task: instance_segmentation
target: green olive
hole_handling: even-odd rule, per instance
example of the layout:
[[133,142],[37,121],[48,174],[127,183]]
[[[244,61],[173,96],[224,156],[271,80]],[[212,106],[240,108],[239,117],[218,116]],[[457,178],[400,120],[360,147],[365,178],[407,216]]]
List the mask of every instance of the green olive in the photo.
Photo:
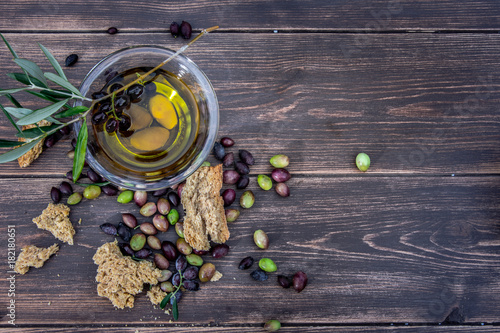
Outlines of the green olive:
[[259,262],[259,266],[263,271],[268,272],[274,272],[277,270],[277,266],[276,265],[271,259],[267,258],[261,258]]
[[119,194],[119,195],[117,198],[117,202],[124,204],[128,203],[132,201],[134,196],[134,192],[130,190],[126,190]]
[[258,175],[257,180],[260,187],[264,190],[270,190],[272,187],[272,181],[270,177],[265,175]]
[[359,153],[356,157],[356,164],[359,170],[364,172],[367,171],[370,166],[370,157],[365,153]]
[[175,225],[178,222],[179,218],[179,214],[177,210],[175,209],[171,209],[167,216],[167,218],[169,222],[171,225]]
[[90,185],[86,187],[83,192],[83,196],[87,199],[91,199],[89,200],[96,199],[101,193],[101,189],[99,186],[95,185]]

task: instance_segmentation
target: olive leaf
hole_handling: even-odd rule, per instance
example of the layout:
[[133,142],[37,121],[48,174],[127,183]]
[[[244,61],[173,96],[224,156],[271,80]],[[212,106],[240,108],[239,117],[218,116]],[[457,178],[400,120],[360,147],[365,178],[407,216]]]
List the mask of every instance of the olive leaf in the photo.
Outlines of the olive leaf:
[[22,106],[18,100],[11,95],[9,94],[7,94],[6,97],[18,108],[22,108]]
[[[14,121],[11,116],[3,106],[3,105],[0,104],[0,109],[1,107],[2,111],[8,119],[12,126],[15,127],[19,134],[20,132],[21,134],[21,130]],[[6,95],[9,96],[11,95]]]
[[44,76],[51,81],[67,89],[73,93],[78,96],[82,96],[79,90],[75,87],[68,81],[53,73],[47,72],[43,74],[45,75]]
[[17,125],[24,125],[33,124],[44,119],[45,119],[55,113],[69,101],[69,99],[64,100],[40,109],[38,109],[27,115],[17,121]]
[[174,298],[172,300],[172,310],[173,318],[175,321],[178,320],[178,312],[177,299],[174,295]]
[[173,294],[172,292],[168,294],[163,298],[163,299],[160,304],[160,308],[163,309],[165,308]]
[[87,111],[89,108],[85,106],[77,106],[70,108],[59,113],[53,116],[56,118],[62,118],[71,117],[82,113]]
[[[35,96],[45,100],[49,101],[53,103],[58,102],[59,100],[44,93],[43,92],[27,91],[29,93]],[[64,107],[69,108],[71,107],[67,104],[65,104]],[[7,96],[9,96],[8,94]]]
[[35,138],[59,127],[59,125],[57,124],[53,124],[53,125],[37,127],[27,129],[17,134],[15,135],[19,137],[30,138]]
[[1,37],[6,45],[13,56],[15,58],[19,58],[17,54],[13,49],[11,46],[4,37],[3,34],[0,34]]
[[30,85],[33,83],[34,84],[38,86],[43,86],[43,83],[37,79],[28,75],[24,73],[7,73],[6,75],[11,78],[19,82],[29,86]]
[[0,96],[7,95],[7,94],[11,94],[22,91],[29,89],[31,87],[26,87],[22,88],[6,89],[0,90]]
[[0,147],[4,148],[5,147],[15,147],[20,145],[22,143],[18,141],[14,141],[8,140],[0,139]]
[[39,139],[23,144],[20,146],[7,152],[0,155],[0,163],[4,163],[9,162],[18,158],[25,154],[39,142],[44,138],[40,137]]
[[84,166],[86,150],[88,138],[88,131],[87,127],[86,118],[84,118],[82,125],[78,134],[77,141],[75,149],[73,164],[73,171],[72,169],[73,177],[73,181],[76,182],[80,176]]
[[20,119],[34,112],[33,111],[33,110],[20,107],[5,107],[4,109],[11,115],[18,119]]
[[47,88],[48,86],[47,82],[43,74],[43,72],[38,65],[31,61],[26,59],[21,58],[17,58],[13,60],[17,64],[30,75],[39,80],[43,85],[43,87]]
[[47,58],[58,74],[59,76],[65,80],[67,80],[67,78],[62,68],[59,64],[55,58],[50,52],[49,50],[45,48],[42,44],[38,43],[39,46]]

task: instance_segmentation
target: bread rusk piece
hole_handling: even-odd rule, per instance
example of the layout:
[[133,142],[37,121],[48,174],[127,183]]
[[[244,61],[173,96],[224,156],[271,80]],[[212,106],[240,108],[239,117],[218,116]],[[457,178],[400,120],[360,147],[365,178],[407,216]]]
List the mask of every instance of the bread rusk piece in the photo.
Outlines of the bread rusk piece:
[[229,239],[230,235],[227,224],[224,207],[224,201],[220,194],[222,186],[222,164],[212,167],[201,167],[187,179],[181,195],[181,201],[185,210],[184,229],[185,240],[196,250],[209,250],[210,246],[209,239],[216,243],[224,243]]

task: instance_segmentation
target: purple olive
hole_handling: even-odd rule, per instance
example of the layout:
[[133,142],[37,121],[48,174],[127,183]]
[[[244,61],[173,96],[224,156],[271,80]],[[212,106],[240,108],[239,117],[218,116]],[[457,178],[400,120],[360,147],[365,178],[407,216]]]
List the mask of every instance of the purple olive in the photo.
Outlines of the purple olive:
[[187,267],[183,273],[183,277],[188,280],[193,280],[197,278],[199,270],[198,267],[194,266],[189,266],[188,269]]
[[172,278],[172,283],[175,287],[179,286],[181,277],[179,273],[175,273]]
[[112,35],[117,33],[118,31],[119,30],[115,27],[111,27],[107,29],[107,33]]
[[190,39],[191,37],[192,32],[192,28],[190,24],[188,22],[184,21],[182,21],[180,27],[181,34],[184,39]]
[[291,285],[290,278],[289,278],[286,276],[282,275],[278,275],[277,277],[277,281],[280,286],[284,288],[290,288]]
[[167,197],[170,204],[174,206],[178,206],[180,202],[180,199],[176,192],[171,191],[173,192],[169,192]]
[[226,189],[222,194],[223,202],[224,200],[224,205],[225,207],[229,206],[234,202],[236,198],[236,194],[235,190],[231,189]]
[[135,252],[134,256],[139,259],[145,259],[152,255],[152,251],[149,249],[144,248],[140,250],[136,252]]
[[223,172],[223,182],[226,184],[236,184],[240,178],[240,174],[237,172],[233,170],[227,170]]
[[103,186],[102,185],[101,189],[104,194],[108,196],[113,196],[117,194],[118,192],[118,188],[115,186],[111,184],[108,184]]
[[176,38],[178,37],[180,30],[179,24],[176,22],[172,22],[170,26],[170,31],[172,36]]
[[87,176],[93,183],[97,183],[102,182],[102,180],[101,176],[94,171],[95,170],[89,169],[87,172]]
[[229,246],[226,244],[217,244],[212,250],[212,257],[218,259],[223,257],[228,254],[229,250]]
[[123,223],[128,226],[128,227],[133,229],[134,228],[138,225],[137,220],[135,216],[129,213],[123,213],[122,216]]
[[187,260],[185,256],[184,255],[180,255],[176,260],[175,262],[175,266],[177,271],[181,271],[181,272],[185,270],[187,266]]
[[220,141],[223,146],[225,147],[229,147],[233,146],[235,142],[231,138],[227,137],[222,137]]
[[236,184],[236,188],[239,189],[245,189],[249,184],[249,177],[248,175],[244,175],[240,177],[240,178]]
[[193,248],[193,253],[200,256],[206,255],[208,252],[209,251],[203,250],[197,250]]
[[167,192],[167,188],[163,188],[165,189],[159,189],[161,190],[154,191],[152,195],[155,197],[160,197],[166,194]]
[[185,182],[181,182],[183,183],[178,184],[177,188],[176,191],[177,189],[177,193],[180,199],[181,197],[182,199],[182,192],[185,185]]
[[105,223],[101,225],[100,226],[101,230],[106,234],[114,236],[118,235],[117,234],[117,227],[110,223]]
[[61,198],[61,193],[59,189],[55,187],[52,187],[51,190],[50,195],[51,193],[51,198],[54,203],[56,203],[60,202]]
[[299,271],[293,275],[293,288],[298,292],[300,292],[306,287],[308,280],[306,273],[302,272],[303,271]]
[[133,103],[136,103],[140,101],[142,96],[144,92],[144,86],[140,84],[134,84],[128,88],[126,92],[126,93],[130,98]]
[[187,280],[183,281],[183,286],[186,290],[195,291],[199,290],[200,289],[199,284],[198,282],[190,280]]
[[246,164],[242,162],[236,162],[235,165],[235,170],[241,175],[245,175],[249,174],[250,170],[247,164]]
[[135,191],[134,194],[134,202],[135,202],[137,206],[141,207],[145,205],[147,201],[147,192],[145,191]]
[[280,196],[284,197],[288,197],[290,194],[290,190],[288,186],[284,183],[279,183],[275,185],[275,190]]
[[168,269],[170,264],[168,260],[161,254],[157,253],[155,253],[154,256],[154,262],[156,266],[157,267],[162,270],[164,270]]
[[164,255],[168,260],[172,261],[176,259],[178,254],[177,250],[175,246],[172,242],[168,241],[163,241],[162,244],[162,250]]
[[240,270],[244,270],[249,268],[253,265],[254,261],[254,260],[251,256],[247,256],[249,257],[244,258],[240,263],[238,267]]
[[277,168],[273,170],[271,174],[272,179],[279,183],[285,182],[289,180],[291,177],[290,173],[285,169],[281,168]]
[[239,150],[239,156],[241,161],[250,166],[250,165],[254,165],[255,161],[253,156],[249,151],[245,150]]
[[122,243],[121,245],[120,243],[120,247],[122,254],[132,256],[134,255],[134,251],[133,250],[130,246],[130,245],[126,243]]
[[118,225],[117,230],[117,234],[126,242],[130,241],[132,235],[130,229],[126,225],[121,222]]
[[231,167],[234,163],[234,153],[232,152],[230,152],[226,154],[223,159],[223,166],[226,167]]
[[71,195],[73,193],[73,189],[71,185],[68,182],[64,181],[60,183],[59,189],[62,194],[69,195]]
[[157,209],[160,214],[165,215],[169,213],[171,206],[170,208],[170,204],[168,200],[164,198],[159,198],[156,205],[157,205]]
[[157,230],[153,224],[149,222],[144,222],[140,224],[140,227],[139,227],[142,232],[147,235],[153,235],[157,234]]

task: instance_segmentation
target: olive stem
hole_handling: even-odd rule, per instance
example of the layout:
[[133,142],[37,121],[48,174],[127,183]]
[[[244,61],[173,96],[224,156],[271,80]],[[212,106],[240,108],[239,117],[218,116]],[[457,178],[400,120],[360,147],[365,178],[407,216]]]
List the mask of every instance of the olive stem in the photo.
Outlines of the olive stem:
[[171,56],[149,71],[145,73],[140,76],[135,80],[129,83],[115,91],[111,94],[109,94],[96,100],[95,99],[93,104],[108,98],[112,95],[116,94],[127,89],[134,84],[144,79],[151,74],[163,66],[177,56],[182,53],[191,45],[205,34],[215,30],[219,28],[218,26],[214,26],[206,29],[203,29],[198,36],[197,36],[191,41],[189,43],[182,47]]

